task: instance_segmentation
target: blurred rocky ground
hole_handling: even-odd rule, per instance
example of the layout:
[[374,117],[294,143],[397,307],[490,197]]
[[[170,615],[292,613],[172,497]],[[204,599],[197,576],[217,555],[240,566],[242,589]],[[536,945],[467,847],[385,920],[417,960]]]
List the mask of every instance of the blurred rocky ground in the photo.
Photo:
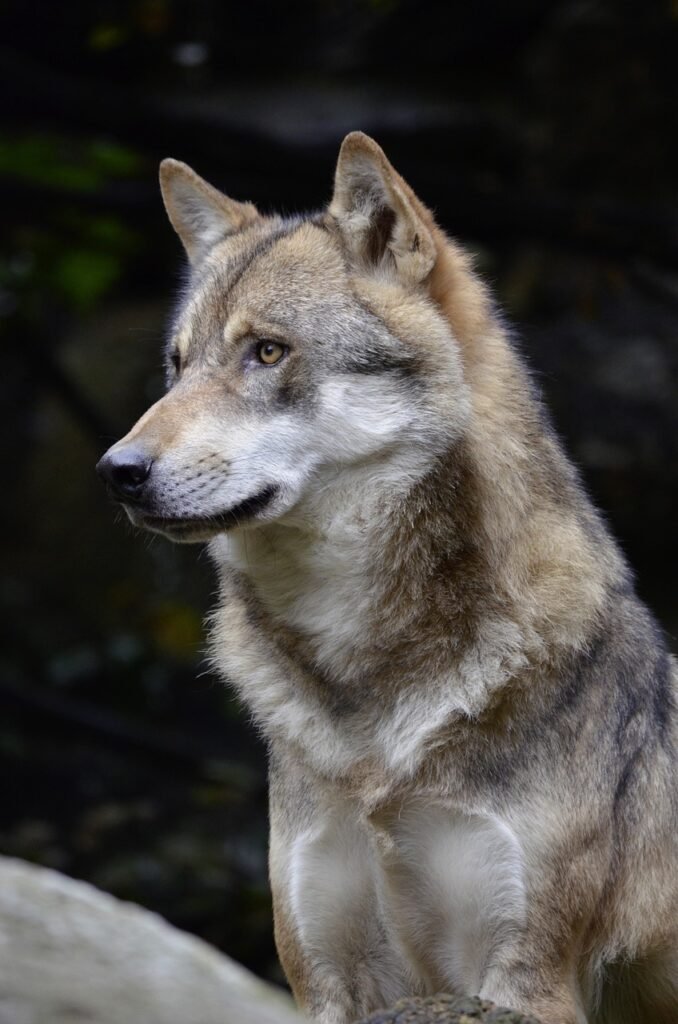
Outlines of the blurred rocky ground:
[[168,154],[186,160],[234,196],[288,211],[318,206],[328,198],[338,142],[353,127],[372,133],[449,231],[469,245],[507,314],[570,449],[636,569],[639,588],[675,640],[677,632],[678,362],[677,52],[678,10],[675,4],[521,0],[461,5],[389,0],[302,0],[286,5],[134,0],[118,4],[5,5],[0,44],[3,131],[0,140],[0,332],[1,336],[0,417],[4,445],[3,556],[0,595],[0,760],[7,791],[0,807],[0,851],[53,867],[156,910],[269,978],[280,980],[272,945],[266,869],[265,766],[261,746],[227,690],[205,670],[202,621],[214,584],[205,555],[135,535],[108,504],[92,469],[98,457],[162,389],[161,344],[181,274],[181,251],[164,217],[156,184],[157,161]]

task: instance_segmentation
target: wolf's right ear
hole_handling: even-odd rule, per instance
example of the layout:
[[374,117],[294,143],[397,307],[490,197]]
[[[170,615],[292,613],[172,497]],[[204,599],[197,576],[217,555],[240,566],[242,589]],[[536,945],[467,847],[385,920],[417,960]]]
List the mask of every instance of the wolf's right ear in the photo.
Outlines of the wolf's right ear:
[[385,269],[395,273],[405,284],[417,285],[429,275],[436,261],[436,247],[430,226],[431,217],[409,187],[394,169],[377,143],[362,132],[353,132],[344,139],[339,154],[335,177],[335,191],[328,211],[335,219],[358,267],[365,271]]
[[187,165],[179,161],[169,158],[161,161],[159,174],[162,197],[169,219],[183,244],[190,262],[195,263],[220,239],[243,228],[252,223],[260,216],[252,203],[242,203],[231,199],[212,186]]

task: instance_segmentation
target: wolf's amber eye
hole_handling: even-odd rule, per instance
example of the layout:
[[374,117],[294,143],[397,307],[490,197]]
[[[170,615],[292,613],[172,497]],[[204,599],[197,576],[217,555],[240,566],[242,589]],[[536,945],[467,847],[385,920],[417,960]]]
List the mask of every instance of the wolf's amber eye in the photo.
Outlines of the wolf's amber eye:
[[261,363],[268,365],[272,365],[276,363],[282,358],[286,351],[284,346],[276,342],[270,341],[258,343],[256,350],[257,357]]

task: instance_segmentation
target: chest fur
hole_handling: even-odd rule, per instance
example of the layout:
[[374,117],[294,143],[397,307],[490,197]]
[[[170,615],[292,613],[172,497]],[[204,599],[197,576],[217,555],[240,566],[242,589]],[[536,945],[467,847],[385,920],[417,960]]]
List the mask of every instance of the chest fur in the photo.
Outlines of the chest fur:
[[308,537],[286,528],[271,529],[265,535],[232,537],[227,556],[229,566],[244,575],[266,614],[272,627],[283,627],[302,637],[309,647],[312,661],[327,674],[341,676],[355,671],[356,659],[373,641],[377,627],[374,610],[378,602],[381,581],[375,579],[367,560],[362,524],[356,520],[335,526],[331,542],[320,536],[310,543]]
[[[361,951],[357,947],[372,930],[391,937],[391,946],[384,950],[379,969],[385,977],[394,978],[394,964],[401,963],[400,973],[423,992],[454,988],[464,991],[479,991],[486,964],[500,951],[505,950],[523,926],[526,906],[522,851],[518,839],[506,823],[493,814],[470,814],[450,807],[416,800],[363,822],[352,807],[343,804],[326,810],[308,829],[300,833],[290,849],[291,904],[295,921],[308,947],[323,950],[337,945],[337,936],[346,936],[338,956],[349,965]],[[355,929],[356,916],[365,918],[365,929]]]
[[514,621],[489,617],[484,626],[482,646],[460,654],[444,633],[435,641],[422,639],[423,622],[412,602],[398,614],[397,609],[385,616],[378,596],[383,583],[359,555],[361,546],[351,538],[356,523],[334,534],[332,544],[298,545],[295,534],[282,529],[272,536],[231,539],[211,548],[222,577],[222,602],[212,618],[212,648],[215,665],[234,684],[268,737],[301,747],[309,764],[321,773],[334,777],[368,764],[376,771],[407,778],[421,763],[439,733],[452,721],[481,713],[490,693],[523,666],[522,637]]

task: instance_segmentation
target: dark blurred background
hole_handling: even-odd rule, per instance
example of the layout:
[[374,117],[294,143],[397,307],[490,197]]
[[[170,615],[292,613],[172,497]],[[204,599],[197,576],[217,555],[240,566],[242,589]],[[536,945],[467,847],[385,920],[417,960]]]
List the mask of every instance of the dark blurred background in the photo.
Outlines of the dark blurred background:
[[0,755],[5,794],[0,806],[0,851],[46,864],[152,908],[268,977],[280,980],[272,943],[266,868],[265,768],[262,747],[227,689],[204,669],[201,620],[214,588],[210,565],[202,552],[135,535],[108,504],[93,471],[95,461],[162,390],[161,344],[183,257],[162,209],[157,186],[157,161],[168,154],[187,161],[232,196],[288,212],[321,205],[329,198],[336,150],[344,132],[358,128],[373,134],[448,230],[473,249],[531,360],[560,430],[637,571],[639,587],[673,637],[678,627],[676,498],[678,494],[678,115],[678,3],[520,0],[430,4],[408,0],[296,0],[285,4],[215,0],[69,0],[67,4],[25,2],[3,5],[0,44],[3,131],[0,140],[0,303],[4,545],[0,598]]

